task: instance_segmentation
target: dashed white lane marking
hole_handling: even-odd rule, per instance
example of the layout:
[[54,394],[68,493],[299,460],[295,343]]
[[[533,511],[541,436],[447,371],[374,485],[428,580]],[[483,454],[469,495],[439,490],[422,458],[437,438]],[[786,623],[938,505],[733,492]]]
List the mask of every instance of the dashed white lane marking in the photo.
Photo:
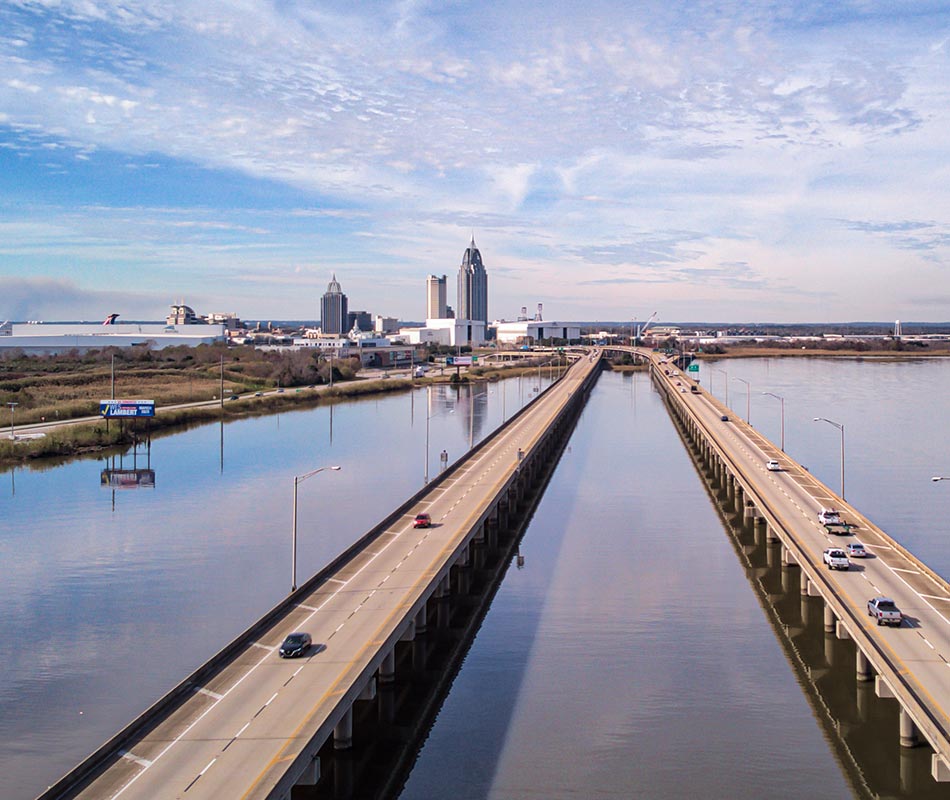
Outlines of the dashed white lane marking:
[[300,603],[295,606],[299,608],[310,611],[316,611],[317,609],[311,606],[301,603]]
[[923,635],[918,632],[918,634],[922,640],[930,649],[935,651],[936,650],[935,646],[926,639]]
[[272,647],[259,642],[250,642],[251,646],[252,646],[264,649],[270,652],[275,648]]
[[248,722],[235,734],[234,738],[238,738],[250,725],[252,723]]
[[211,760],[205,768],[199,773],[199,777],[204,775],[208,770],[214,764],[217,759],[217,757],[215,757],[215,758]]
[[152,762],[146,759],[139,757],[128,751],[120,751],[119,754],[121,758],[131,761],[145,767],[150,766]]
[[223,696],[222,694],[212,691],[204,687],[199,687],[194,690],[198,693],[206,695],[216,700],[220,700]]

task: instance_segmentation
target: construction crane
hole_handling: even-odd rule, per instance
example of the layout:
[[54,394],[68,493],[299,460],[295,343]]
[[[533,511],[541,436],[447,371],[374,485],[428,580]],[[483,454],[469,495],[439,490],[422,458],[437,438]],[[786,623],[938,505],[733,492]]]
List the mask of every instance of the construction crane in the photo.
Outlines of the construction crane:
[[642,326],[637,326],[635,341],[640,339],[642,335],[646,332],[647,328],[655,321],[659,313],[655,311]]

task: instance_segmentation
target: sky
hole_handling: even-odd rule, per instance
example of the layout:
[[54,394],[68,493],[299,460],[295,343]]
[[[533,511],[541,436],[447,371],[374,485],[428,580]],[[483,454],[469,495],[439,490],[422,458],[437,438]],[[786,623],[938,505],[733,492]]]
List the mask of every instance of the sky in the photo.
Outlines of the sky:
[[320,298],[335,273],[353,309],[409,320],[425,319],[425,276],[446,274],[453,306],[458,266],[473,235],[489,275],[489,318],[511,319],[543,302],[545,320],[629,321],[635,319],[777,322],[950,321],[950,2],[890,0],[613,2],[308,0],[0,0],[0,320],[161,319],[180,300],[202,313],[233,312],[246,319],[318,319]]

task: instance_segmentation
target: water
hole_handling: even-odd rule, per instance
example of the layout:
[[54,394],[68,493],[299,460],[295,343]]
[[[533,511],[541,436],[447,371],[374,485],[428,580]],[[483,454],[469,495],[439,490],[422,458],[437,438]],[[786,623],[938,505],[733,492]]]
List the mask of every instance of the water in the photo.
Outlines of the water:
[[[522,542],[525,568],[509,571],[409,779],[403,797],[847,797],[858,791],[841,755],[825,736],[695,468],[645,374],[603,376]],[[16,470],[0,498],[0,763],[5,798],[30,798],[62,774],[280,599],[289,588],[292,477],[329,463],[343,466],[299,485],[299,581],[315,571],[423,484],[426,418],[424,392],[336,405],[303,411],[203,427],[154,441],[150,460],[156,488],[113,492],[100,486],[101,461],[75,462],[41,472]],[[779,401],[759,394],[767,390],[786,397],[786,449],[832,487],[838,487],[839,431],[811,419],[821,415],[846,424],[847,498],[941,573],[950,574],[950,544],[941,533],[950,507],[950,482],[932,483],[929,476],[950,470],[935,422],[947,412],[947,363],[771,360],[720,361],[730,376],[730,405],[745,416],[745,386],[732,378],[751,381],[751,422],[777,443],[780,435]],[[436,474],[443,447],[452,461],[531,396],[538,380],[526,378],[469,390],[437,389],[429,408],[430,474]],[[700,377],[718,393],[725,376],[704,365]],[[882,725],[878,733],[896,751],[896,728]]]

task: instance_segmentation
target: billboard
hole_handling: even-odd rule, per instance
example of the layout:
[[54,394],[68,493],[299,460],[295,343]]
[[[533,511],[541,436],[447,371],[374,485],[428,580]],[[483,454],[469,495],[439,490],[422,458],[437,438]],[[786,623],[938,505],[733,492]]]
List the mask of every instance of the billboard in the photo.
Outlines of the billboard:
[[478,356],[449,356],[446,360],[447,366],[468,366],[477,365],[478,361]]
[[155,488],[155,471],[151,469],[103,469],[100,478],[101,486],[114,489],[149,488]]
[[155,405],[154,400],[110,400],[100,400],[99,409],[100,416],[107,418],[126,418],[155,417]]

